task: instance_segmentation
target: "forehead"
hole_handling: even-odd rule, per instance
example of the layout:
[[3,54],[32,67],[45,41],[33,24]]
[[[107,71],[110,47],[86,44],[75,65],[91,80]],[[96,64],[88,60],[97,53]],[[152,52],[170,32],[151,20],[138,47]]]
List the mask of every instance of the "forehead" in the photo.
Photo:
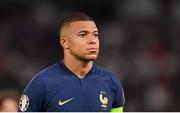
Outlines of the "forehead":
[[71,29],[77,32],[84,30],[83,31],[85,30],[86,31],[97,31],[97,28],[95,23],[93,22],[95,21],[77,21],[70,23],[70,27],[73,28]]

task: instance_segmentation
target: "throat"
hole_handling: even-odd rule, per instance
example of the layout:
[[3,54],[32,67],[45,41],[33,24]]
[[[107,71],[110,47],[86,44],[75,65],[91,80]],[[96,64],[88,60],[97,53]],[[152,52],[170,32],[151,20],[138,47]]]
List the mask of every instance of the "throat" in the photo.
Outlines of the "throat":
[[91,69],[93,65],[93,62],[92,61],[88,63],[84,63],[80,62],[82,63],[78,62],[74,62],[73,64],[69,62],[64,61],[65,66],[73,73],[79,78],[83,78],[88,74]]
[[92,67],[93,66],[86,66],[88,67],[83,67],[78,69],[75,71],[74,72],[75,75],[79,78],[83,78],[88,74]]
[[76,73],[76,76],[79,78],[83,78],[88,74],[91,69],[91,68],[85,71],[81,71],[78,73]]
[[78,72],[76,75],[77,77],[82,79],[83,78],[85,77],[88,72],[83,71],[78,74]]

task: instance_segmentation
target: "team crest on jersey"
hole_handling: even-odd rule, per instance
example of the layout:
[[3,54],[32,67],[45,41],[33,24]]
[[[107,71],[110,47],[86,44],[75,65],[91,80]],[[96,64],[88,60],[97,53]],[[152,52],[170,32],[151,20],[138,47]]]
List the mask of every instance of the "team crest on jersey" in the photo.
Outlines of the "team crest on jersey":
[[105,92],[101,91],[99,97],[101,104],[102,109],[105,110],[107,109],[108,102],[108,98],[106,97]]
[[28,109],[29,105],[29,99],[27,95],[22,95],[20,99],[19,107],[22,112],[26,111]]

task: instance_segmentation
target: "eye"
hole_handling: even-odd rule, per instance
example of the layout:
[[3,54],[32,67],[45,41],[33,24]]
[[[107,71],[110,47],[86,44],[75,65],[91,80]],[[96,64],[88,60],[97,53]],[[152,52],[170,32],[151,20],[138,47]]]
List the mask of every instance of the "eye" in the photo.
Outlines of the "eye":
[[82,33],[78,35],[81,39],[82,38],[87,34],[84,33]]
[[97,33],[95,33],[94,36],[97,37],[100,35]]

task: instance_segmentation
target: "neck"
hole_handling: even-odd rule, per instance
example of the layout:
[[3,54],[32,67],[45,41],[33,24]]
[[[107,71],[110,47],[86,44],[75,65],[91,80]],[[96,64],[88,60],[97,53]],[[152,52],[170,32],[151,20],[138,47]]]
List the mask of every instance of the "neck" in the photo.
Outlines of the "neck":
[[91,61],[84,61],[75,59],[71,59],[64,57],[64,60],[63,60],[66,67],[71,71],[79,78],[84,78],[86,74],[90,71],[93,65],[93,62]]

